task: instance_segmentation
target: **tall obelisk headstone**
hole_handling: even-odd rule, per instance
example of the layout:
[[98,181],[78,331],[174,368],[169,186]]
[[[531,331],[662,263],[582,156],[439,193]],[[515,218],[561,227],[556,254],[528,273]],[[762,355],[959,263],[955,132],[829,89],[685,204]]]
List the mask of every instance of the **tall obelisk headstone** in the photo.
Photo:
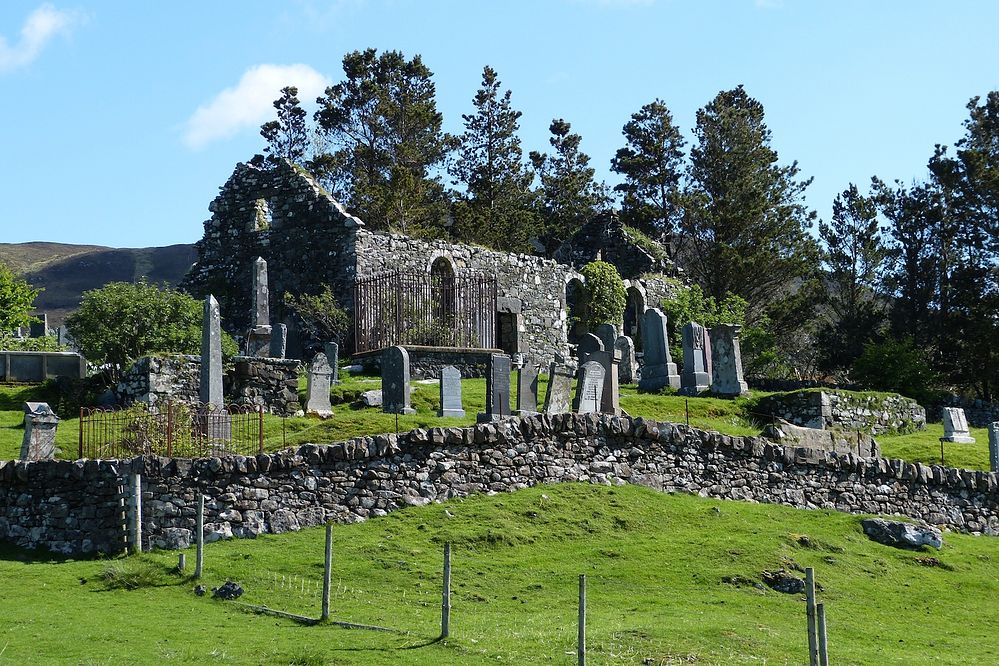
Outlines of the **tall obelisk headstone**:
[[224,405],[222,381],[223,374],[222,361],[220,313],[219,304],[213,295],[207,295],[204,304],[204,317],[202,327],[201,363],[200,376],[199,401],[205,405],[210,405],[217,409],[221,409]]
[[247,335],[246,352],[248,356],[260,356],[267,357],[270,353],[272,329],[270,325],[269,306],[269,294],[267,268],[267,262],[261,257],[257,257],[252,267],[252,291],[251,328]]

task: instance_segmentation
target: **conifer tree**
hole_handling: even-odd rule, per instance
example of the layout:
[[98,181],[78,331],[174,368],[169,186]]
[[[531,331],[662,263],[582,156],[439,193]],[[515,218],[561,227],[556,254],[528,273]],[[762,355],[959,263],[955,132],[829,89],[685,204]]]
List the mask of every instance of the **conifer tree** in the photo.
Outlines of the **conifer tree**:
[[281,96],[272,104],[277,111],[277,119],[263,124],[260,131],[261,136],[268,142],[265,151],[271,160],[284,158],[299,164],[304,162],[308,146],[308,138],[306,126],[306,111],[301,107],[297,87],[289,86],[280,89]]

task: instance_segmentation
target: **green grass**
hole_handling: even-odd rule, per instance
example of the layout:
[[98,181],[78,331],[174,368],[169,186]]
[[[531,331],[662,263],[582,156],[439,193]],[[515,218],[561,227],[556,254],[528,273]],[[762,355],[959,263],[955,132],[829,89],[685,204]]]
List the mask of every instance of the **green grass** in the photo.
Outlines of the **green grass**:
[[[803,597],[754,588],[764,569],[814,567],[826,608],[832,663],[867,664],[992,664],[999,634],[998,540],[947,533],[942,551],[910,552],[870,543],[854,515],[663,494],[642,488],[562,484],[402,510],[364,523],[334,528],[333,619],[391,627],[404,633],[386,633],[297,624],[288,620],[253,614],[235,604],[193,595],[193,581],[169,572],[178,559],[176,552],[155,552],[125,561],[148,571],[148,583],[127,590],[104,580],[109,561],[57,559],[0,546],[0,578],[17,583],[0,586],[0,663],[131,664],[135,663],[220,664],[574,664],[577,575],[588,576],[588,640],[592,664],[801,664],[807,660]],[[206,545],[205,583],[210,589],[231,578],[247,590],[239,601],[316,617],[319,609],[318,583],[322,575],[323,528]],[[452,636],[436,642],[439,626],[441,547],[444,540],[453,542]],[[187,550],[188,567],[193,566],[193,549]]]

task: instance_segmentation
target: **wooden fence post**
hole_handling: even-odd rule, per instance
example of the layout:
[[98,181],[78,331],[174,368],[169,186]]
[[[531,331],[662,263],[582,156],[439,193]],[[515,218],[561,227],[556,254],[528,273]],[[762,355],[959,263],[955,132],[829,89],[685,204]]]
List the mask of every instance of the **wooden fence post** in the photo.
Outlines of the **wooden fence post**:
[[332,522],[328,522],[326,526],[325,551],[324,573],[322,597],[321,620],[325,621],[329,619],[330,611],[330,594],[331,580],[332,558],[332,538],[333,526]]
[[827,640],[825,615],[823,602],[816,605],[817,617],[817,629],[819,666],[828,666]]
[[578,622],[578,633],[577,656],[578,666],[585,666],[586,662],[586,631],[585,627],[586,619],[586,575],[579,575],[579,582]]
[[815,596],[814,569],[808,566],[805,570],[806,611],[808,638],[808,648],[809,652],[808,659],[809,666],[819,666],[818,659]]
[[201,578],[203,570],[204,532],[204,495],[199,493],[196,521],[196,563],[194,577],[197,579]]
[[443,578],[442,593],[441,639],[449,637],[450,612],[451,606],[450,602],[451,584],[451,543],[447,541],[444,546]]

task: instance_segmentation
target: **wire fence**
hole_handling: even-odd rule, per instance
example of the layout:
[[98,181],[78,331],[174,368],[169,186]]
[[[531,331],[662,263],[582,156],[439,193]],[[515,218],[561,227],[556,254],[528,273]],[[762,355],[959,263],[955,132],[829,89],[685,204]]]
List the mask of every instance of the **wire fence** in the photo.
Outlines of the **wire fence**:
[[230,455],[252,455],[263,452],[263,408],[256,406],[228,406],[223,408],[199,403],[168,402],[154,408],[138,403],[126,408],[80,408],[78,458],[111,459],[150,454],[172,457],[194,458]]

